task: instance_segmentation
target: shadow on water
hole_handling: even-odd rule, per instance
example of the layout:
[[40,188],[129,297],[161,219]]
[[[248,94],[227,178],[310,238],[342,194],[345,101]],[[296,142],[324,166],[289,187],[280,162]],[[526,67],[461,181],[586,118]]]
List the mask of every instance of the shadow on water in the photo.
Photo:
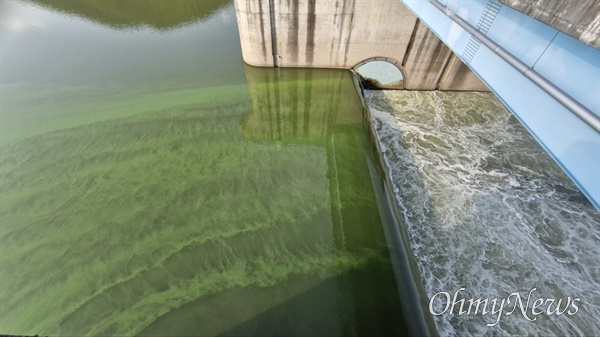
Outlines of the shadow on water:
[[[340,228],[335,235],[337,245],[343,244],[343,249],[350,249],[367,244],[374,232],[384,236],[389,250],[390,261],[394,276],[406,326],[406,333],[413,335],[435,334],[434,324],[429,314],[424,312],[427,305],[415,262],[408,251],[409,245],[397,224],[398,218],[394,215],[387,183],[380,165],[380,153],[373,138],[371,122],[365,109],[360,85],[350,73],[333,70],[291,69],[264,69],[247,66],[246,71],[253,111],[242,123],[245,136],[250,139],[288,144],[303,143],[326,147],[328,159],[328,175],[334,228]],[[380,228],[365,230],[364,223],[371,221],[368,217],[370,210],[359,207],[365,200],[375,200],[377,204]],[[359,193],[350,193],[343,191],[358,184],[364,185]],[[365,289],[380,286],[374,284],[369,286],[364,285],[356,288]],[[323,80],[328,77],[332,78],[327,85]],[[367,334],[376,333],[367,329],[363,331]],[[320,76],[313,80],[313,73]],[[370,181],[363,179],[370,176]]]
[[[384,281],[383,289],[377,289],[381,286],[376,280],[388,280],[394,276],[388,270],[384,270],[378,261],[363,266],[359,269],[350,271],[345,273],[322,281],[301,293],[285,301],[270,308],[246,321],[242,322],[221,334],[223,336],[280,336],[293,335],[304,336],[317,334],[323,336],[397,336],[410,335],[405,332],[407,328],[394,303],[398,300],[391,295],[384,302],[381,298],[385,291],[393,293],[394,289]],[[336,301],[328,301],[332,293],[338,292],[341,284],[347,284],[355,290],[348,296],[339,296]],[[264,296],[271,295],[262,289],[253,289]],[[346,308],[354,308],[350,314],[345,314]],[[332,312],[338,312],[337,317],[332,317]]]
[[211,335],[230,336],[407,336],[405,324],[397,307],[397,298],[386,292],[395,290],[389,284],[389,280],[394,277],[382,265],[381,261],[372,261],[359,268],[324,279],[316,275],[307,275],[280,282],[277,286],[269,287],[254,286],[233,288],[221,293],[205,296],[162,317],[138,335],[143,336],[165,336],[169,335],[186,336]]
[[362,224],[380,222],[379,216],[374,210],[375,200],[371,186],[367,164],[365,160],[365,151],[366,141],[360,106],[355,96],[348,73],[340,71],[297,69],[268,69],[246,66],[252,112],[242,122],[242,131],[246,139],[274,144],[278,146],[314,146],[325,149],[327,154],[327,176],[334,228],[334,235],[337,247],[351,250],[355,247],[363,248],[368,245],[377,250],[382,238]]
[[149,1],[135,0],[27,0],[30,2],[44,6],[63,13],[76,15],[107,26],[118,29],[126,29],[147,26],[160,30],[170,30],[191,23],[206,19],[214,13],[230,4],[230,0],[153,0]]
[[[326,153],[325,189],[330,209],[328,221],[303,225],[306,237],[295,239],[286,250],[300,243],[311,249],[319,249],[319,241],[326,243],[338,271],[333,274],[305,274],[300,270],[292,271],[293,276],[268,287],[251,286],[230,288],[198,299],[160,317],[139,335],[159,335],[163,334],[192,335],[202,331],[207,334],[230,335],[424,335],[424,331],[417,318],[421,307],[419,302],[403,303],[413,296],[405,293],[413,291],[398,286],[384,228],[391,217],[382,211],[381,196],[370,178],[379,174],[373,171],[373,155],[368,123],[364,118],[361,105],[348,72],[335,70],[254,68],[247,65],[246,70],[252,111],[241,120],[241,130],[246,141],[287,151],[296,148],[315,148]],[[341,268],[349,255],[364,258],[350,269]],[[186,326],[180,322],[192,322]]]

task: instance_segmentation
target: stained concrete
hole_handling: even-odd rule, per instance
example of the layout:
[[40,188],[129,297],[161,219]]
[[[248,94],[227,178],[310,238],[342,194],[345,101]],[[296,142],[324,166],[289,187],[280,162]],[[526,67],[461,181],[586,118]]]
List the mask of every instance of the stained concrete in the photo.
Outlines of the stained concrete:
[[435,90],[436,86],[448,59],[452,55],[452,51],[433,33],[422,23],[418,23],[415,28],[415,38],[411,49],[403,62],[403,67],[408,74],[419,74],[419,76],[411,76],[406,79],[406,86],[416,90]]
[[259,66],[273,66],[273,50],[271,38],[271,29],[269,13],[269,1],[245,1],[235,0],[236,14],[239,29],[241,46],[243,53],[244,61],[249,64]]
[[472,71],[453,53],[452,53],[447,61],[447,65],[439,80],[436,90],[449,91],[458,89],[454,88],[460,88],[460,90],[471,91],[483,91],[481,88],[482,83]]
[[543,22],[600,50],[600,2],[597,0],[497,0],[504,4],[533,18]]
[[[277,66],[286,67],[352,68],[362,61],[374,57],[385,57],[395,60],[402,65],[405,76],[405,88],[413,90],[490,90],[465,66],[460,67],[461,61],[457,58],[450,64],[452,53],[425,25],[418,23],[418,19],[398,0],[235,0],[236,10],[244,60],[248,64],[256,66],[271,67],[275,66],[273,54],[276,54]],[[460,79],[456,81],[452,80],[452,75]],[[270,27],[273,20],[275,27]],[[276,41],[273,47],[272,40]]]

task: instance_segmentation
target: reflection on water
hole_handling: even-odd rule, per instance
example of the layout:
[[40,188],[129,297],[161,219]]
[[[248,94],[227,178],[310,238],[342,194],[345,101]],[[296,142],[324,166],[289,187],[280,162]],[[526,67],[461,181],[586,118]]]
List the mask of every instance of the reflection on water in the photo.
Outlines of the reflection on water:
[[[280,71],[276,69],[272,71],[251,67],[246,67],[246,74],[249,84],[249,90],[251,94],[252,112],[243,122],[243,132],[247,138],[259,141],[314,144],[323,147],[330,142],[328,133],[336,122],[341,111],[349,108],[355,110],[355,106],[350,105],[353,101],[342,102],[336,98],[342,94],[353,95],[352,88],[342,84],[341,78],[347,77],[344,73],[326,71],[330,77],[337,80],[331,81],[331,89],[322,85],[312,86],[314,70],[291,70]],[[354,114],[354,119],[354,124],[360,122],[361,114]],[[331,97],[317,91],[326,89]],[[310,114],[313,110],[321,112],[318,114]]]
[[118,29],[123,28],[128,29],[134,27],[149,26],[161,30],[171,29],[207,18],[215,12],[229,4],[230,0],[172,0],[168,1],[160,0],[29,0],[27,1],[45,6],[53,10],[75,15]]
[[33,335],[291,335],[369,335],[402,334],[406,328],[367,164],[367,142],[360,103],[355,93],[349,73],[343,71],[258,69],[242,66],[235,26],[223,19],[234,12],[231,5],[206,20],[165,33],[150,29],[116,30],[19,2],[2,1],[3,18],[24,22],[38,21],[42,23],[23,30],[14,25],[2,32],[2,124],[0,148],[0,332]]
[[[242,202],[261,206],[260,192],[270,193],[268,204],[269,218],[283,211],[282,219],[267,220],[272,223],[258,233],[246,234],[235,239],[231,247],[235,256],[243,262],[244,268],[237,276],[241,280],[261,277],[259,282],[225,289],[217,294],[200,298],[161,317],[141,333],[142,335],[195,334],[200,330],[209,334],[236,335],[401,335],[405,329],[375,198],[366,163],[366,137],[362,122],[362,113],[349,74],[343,71],[329,70],[270,69],[245,67],[249,85],[251,112],[240,120],[244,142],[238,154],[261,162],[245,167],[244,184],[253,192],[235,196]],[[269,149],[269,154],[259,159],[259,152],[247,152],[254,147]],[[257,182],[253,175],[262,177]]]
[[[0,13],[1,37],[0,57],[2,101],[0,132],[0,143],[41,133],[113,118],[134,115],[145,111],[169,108],[174,104],[187,104],[208,99],[207,94],[192,94],[202,87],[210,87],[212,98],[223,97],[219,87],[245,83],[238,33],[232,4],[223,8],[215,2],[194,1],[198,9],[213,3],[212,9],[220,9],[210,17],[208,11],[196,13],[202,20],[186,26],[162,32],[145,27],[116,30],[72,15],[67,16],[29,2],[2,0]],[[165,16],[182,11],[188,2],[154,0],[139,2],[140,11],[131,9],[135,13],[142,13],[145,8],[162,8]],[[116,4],[109,1],[97,1],[99,11],[104,10],[103,4]],[[69,1],[63,2],[77,8],[80,1]],[[241,86],[238,91],[247,92]]]
[[[217,106],[190,105],[66,129],[25,139],[2,148],[3,287],[2,330],[11,333],[78,335],[131,335],[140,332],[145,335],[282,334],[326,334],[330,335],[398,333],[403,330],[402,317],[379,215],[365,161],[365,138],[356,96],[351,100],[353,87],[348,73],[339,71],[297,71],[288,81],[251,84],[251,106],[244,100],[222,102]],[[292,114],[302,98],[291,94],[298,88],[310,93],[314,107],[301,112],[306,120],[328,120],[305,127],[308,142],[275,137],[272,142],[265,142],[273,131],[267,127]],[[319,109],[331,104],[338,107],[329,113]],[[282,108],[266,114],[275,104]]]
[[245,138],[256,142],[272,144],[279,147],[288,146],[295,147],[299,146],[320,149],[326,153],[327,161],[327,181],[322,188],[329,188],[330,203],[332,207],[331,214],[334,224],[333,230],[337,247],[351,250],[355,247],[363,247],[373,244],[381,244],[382,236],[373,242],[370,229],[364,227],[362,223],[380,223],[379,215],[372,210],[376,208],[374,192],[369,179],[369,172],[365,158],[366,137],[362,122],[363,118],[360,104],[357,99],[352,98],[357,95],[348,72],[330,70],[292,69],[283,70],[258,68],[247,66],[246,73],[248,80],[252,112],[242,120],[242,132]]

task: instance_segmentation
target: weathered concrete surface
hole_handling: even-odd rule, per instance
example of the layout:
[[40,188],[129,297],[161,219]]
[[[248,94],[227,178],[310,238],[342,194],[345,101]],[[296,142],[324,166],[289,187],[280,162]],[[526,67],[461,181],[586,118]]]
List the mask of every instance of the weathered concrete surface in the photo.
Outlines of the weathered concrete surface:
[[439,79],[443,76],[442,73],[449,57],[452,55],[452,51],[423,24],[418,21],[414,31],[414,41],[412,46],[403,61],[403,66],[406,72],[413,75],[406,79],[406,85],[412,89],[417,90],[429,90],[436,89]]
[[[448,67],[452,52],[434,35],[398,0],[235,0],[236,9],[244,60],[251,65],[267,67],[279,66],[286,67],[351,68],[364,60],[374,57],[385,57],[393,59],[402,64],[405,80],[405,88],[415,90],[433,90],[443,88],[447,90],[489,90],[467,67],[454,65],[461,62],[457,58],[452,67]],[[460,81],[452,81],[452,76],[460,77]],[[273,29],[270,21],[274,21]]]
[[269,10],[269,1],[254,1],[236,0],[235,3],[237,19],[243,56],[245,62],[251,65],[260,66],[273,66],[273,50],[271,40],[271,30]]
[[472,71],[460,60],[456,54],[452,53],[447,62],[445,73],[442,74],[437,87],[438,90],[447,91],[458,90],[454,88],[460,88],[460,90],[473,91],[483,91],[481,88],[482,83]]
[[531,17],[543,22],[600,50],[600,1],[596,0],[497,0],[500,2]]

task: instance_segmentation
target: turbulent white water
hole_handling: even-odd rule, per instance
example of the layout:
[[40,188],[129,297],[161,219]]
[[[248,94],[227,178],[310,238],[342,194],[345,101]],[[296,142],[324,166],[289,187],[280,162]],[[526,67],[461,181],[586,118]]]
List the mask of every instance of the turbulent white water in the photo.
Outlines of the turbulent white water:
[[[388,91],[367,91],[366,97],[385,162],[392,177],[397,200],[404,217],[412,247],[429,298],[440,292],[454,293],[461,288],[458,298],[475,299],[510,299],[503,312],[510,312],[516,303],[511,293],[519,292],[530,321],[522,313],[518,307],[511,315],[503,315],[495,326],[486,326],[499,318],[493,314],[460,314],[458,304],[452,313],[448,311],[435,317],[436,326],[441,336],[526,335],[600,335],[600,215],[550,157],[492,94]],[[561,298],[561,309],[578,297],[576,314],[547,312],[548,306],[552,309]],[[531,315],[533,303],[537,299],[556,299],[555,303],[545,302],[537,310],[538,315]],[[438,296],[432,309],[439,314],[445,307],[444,296]],[[527,308],[527,295],[535,288]]]

